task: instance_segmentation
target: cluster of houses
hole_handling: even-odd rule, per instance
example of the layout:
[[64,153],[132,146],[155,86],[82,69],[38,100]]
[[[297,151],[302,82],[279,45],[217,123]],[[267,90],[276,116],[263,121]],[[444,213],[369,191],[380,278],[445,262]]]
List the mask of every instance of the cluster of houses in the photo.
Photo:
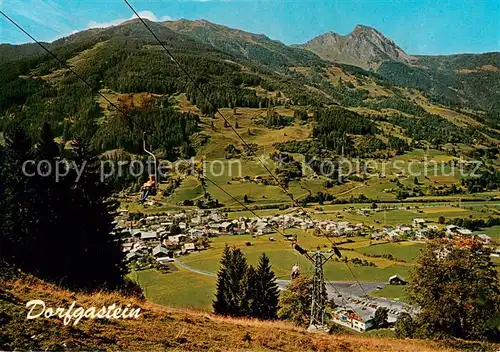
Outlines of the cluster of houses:
[[172,250],[174,255],[181,255],[200,248],[193,248],[193,244],[202,238],[215,237],[221,235],[236,235],[251,234],[257,236],[273,233],[276,228],[284,229],[297,228],[304,229],[321,228],[337,236],[349,236],[360,232],[364,228],[362,224],[353,225],[349,222],[345,221],[324,220],[320,221],[310,219],[299,212],[293,215],[280,215],[255,218],[241,217],[237,219],[229,220],[219,210],[214,209],[149,216],[131,222],[127,217],[127,211],[123,210],[118,220],[114,233],[120,236],[124,243],[123,247],[128,257],[136,257],[141,253],[151,252],[160,244],[162,253],[166,250]]
[[457,236],[468,237],[473,237],[481,241],[485,244],[489,244],[492,240],[489,236],[482,234],[474,234],[471,230],[459,227],[455,225],[447,225],[441,230],[435,225],[428,224],[426,220],[421,218],[412,219],[412,225],[406,225],[402,224],[395,226],[385,226],[381,229],[375,230],[371,233],[370,237],[376,240],[383,240],[381,239],[389,240],[394,242],[406,239],[412,239],[424,241],[428,239],[432,233],[434,235],[440,232],[445,236],[449,238],[453,238]]
[[[155,258],[158,263],[172,262],[174,257],[188,254],[194,251],[205,249],[208,245],[206,238],[222,235],[236,235],[251,234],[257,236],[273,233],[277,227],[284,231],[291,228],[305,229],[318,229],[335,236],[344,236],[367,235],[376,240],[383,240],[398,241],[408,239],[426,240],[430,234],[439,231],[437,226],[427,224],[425,219],[413,219],[412,225],[398,225],[394,227],[386,226],[381,229],[366,226],[361,223],[356,224],[338,219],[312,219],[299,210],[287,215],[264,216],[260,218],[254,218],[242,217],[230,220],[218,209],[210,209],[148,216],[134,221],[128,219],[126,210],[122,211],[121,215],[118,219],[114,233],[120,236],[127,261],[135,261],[147,256]],[[453,225],[448,225],[442,230],[448,237],[459,236],[473,236],[472,231]],[[492,239],[485,235],[473,235],[487,244]]]
[[370,237],[376,240],[381,240],[383,239],[393,241],[399,241],[404,239],[413,238],[417,240],[424,240],[428,238],[430,233],[438,231],[438,227],[434,225],[427,225],[425,219],[413,219],[412,223],[411,225],[401,224],[394,226],[385,226],[379,230],[375,230]]
[[[140,260],[145,257],[154,257],[158,263],[169,263],[175,257],[188,254],[194,251],[206,249],[203,243],[209,244],[204,239],[221,235],[237,235],[250,234],[258,236],[274,233],[277,227],[283,230],[292,228],[309,229],[320,228],[336,236],[350,236],[361,233],[365,227],[361,224],[354,225],[346,221],[324,220],[312,220],[300,212],[289,215],[279,215],[256,218],[241,217],[237,219],[230,220],[217,209],[210,210],[198,210],[189,212],[169,213],[158,215],[154,215],[131,221],[126,210],[122,210],[118,218],[114,233],[121,238],[127,261],[131,262]],[[289,235],[288,239],[292,240],[295,236]]]
[[486,244],[487,244],[491,243],[492,239],[492,238],[487,235],[483,234],[474,234],[471,230],[454,225],[447,225],[444,229],[445,235],[452,238],[457,236],[468,237],[474,237],[479,240]]
[[[126,259],[130,264],[149,263],[163,265],[174,261],[176,257],[188,254],[208,248],[208,238],[223,235],[239,235],[248,234],[259,236],[273,233],[277,227],[284,232],[290,228],[307,229],[320,229],[334,236],[343,236],[368,235],[372,238],[396,241],[412,238],[422,240],[428,239],[430,233],[440,231],[451,238],[455,236],[470,237],[475,236],[487,244],[492,239],[485,235],[475,235],[469,230],[453,225],[449,225],[440,230],[435,226],[428,224],[425,219],[413,219],[411,225],[401,225],[379,229],[338,219],[312,219],[299,210],[285,215],[264,216],[260,218],[241,217],[236,219],[228,219],[226,215],[216,209],[185,212],[159,214],[132,220],[126,210],[121,211],[120,215],[116,220],[116,226],[113,233],[121,239]],[[372,300],[351,296],[348,302],[333,311],[333,321],[339,324],[358,331],[364,331],[373,327],[373,319],[376,309],[381,306]],[[394,302],[388,305],[390,323],[396,320],[400,313],[408,309],[402,302],[397,306],[391,306]],[[395,274],[388,281],[388,285],[406,285],[405,280]],[[294,240],[294,235],[286,235],[287,239]]]

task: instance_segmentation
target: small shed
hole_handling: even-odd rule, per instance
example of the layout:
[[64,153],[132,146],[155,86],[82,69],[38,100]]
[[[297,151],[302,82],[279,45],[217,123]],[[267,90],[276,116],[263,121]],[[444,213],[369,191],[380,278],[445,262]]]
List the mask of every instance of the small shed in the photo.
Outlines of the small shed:
[[407,281],[406,281],[398,275],[394,275],[390,277],[388,282],[390,286],[391,285],[406,285],[407,283]]

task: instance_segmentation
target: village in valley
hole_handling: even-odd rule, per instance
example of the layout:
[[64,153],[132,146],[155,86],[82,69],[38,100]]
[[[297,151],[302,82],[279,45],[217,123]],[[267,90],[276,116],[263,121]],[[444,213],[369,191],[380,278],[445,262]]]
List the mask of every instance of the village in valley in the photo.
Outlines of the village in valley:
[[[354,239],[362,238],[368,240],[371,248],[380,244],[425,243],[428,239],[445,238],[452,242],[467,245],[467,241],[480,241],[485,246],[492,246],[492,238],[483,234],[475,234],[470,230],[454,225],[439,226],[421,218],[414,218],[410,224],[376,227],[347,221],[338,215],[328,219],[315,219],[301,209],[289,209],[286,213],[255,217],[228,218],[228,214],[217,209],[193,210],[152,214],[131,213],[123,208],[115,220],[116,226],[113,234],[120,238],[129,267],[133,270],[138,271],[155,268],[163,272],[167,275],[171,269],[177,270],[175,265],[198,274],[214,277],[217,273],[191,267],[187,259],[195,253],[211,252],[211,242],[215,239],[246,238],[245,247],[253,246],[252,240],[258,239],[270,242],[284,242],[288,251],[293,251],[293,244],[297,242],[298,233],[312,233],[313,237],[321,238],[322,233],[326,233],[339,244],[355,243]],[[362,332],[373,327],[372,321],[376,310],[381,307],[387,308],[389,325],[394,323],[402,312],[417,312],[419,307],[413,307],[397,298],[389,298],[366,295],[366,292],[377,292],[388,286],[405,286],[408,279],[398,274],[389,275],[382,281],[355,283],[348,281],[333,281],[326,287],[328,296],[334,307],[331,311],[332,321],[348,328]],[[348,253],[344,260],[350,260],[354,265],[369,266],[377,266],[372,262],[355,258],[347,259]],[[334,253],[332,246],[323,245],[322,248],[305,248],[309,251],[321,250],[326,253]],[[370,209],[349,209],[363,215],[383,210]],[[402,262],[405,260],[394,258],[391,254],[373,255],[372,256]],[[277,280],[281,290],[290,280]],[[498,256],[499,248],[491,256]],[[290,261],[290,269],[294,263]]]

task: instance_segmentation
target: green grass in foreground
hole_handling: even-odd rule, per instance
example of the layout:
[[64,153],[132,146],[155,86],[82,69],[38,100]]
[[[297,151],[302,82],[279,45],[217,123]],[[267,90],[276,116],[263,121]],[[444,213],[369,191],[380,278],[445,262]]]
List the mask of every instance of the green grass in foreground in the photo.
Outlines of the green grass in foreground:
[[207,276],[201,275],[187,271],[181,268],[180,270],[164,274],[154,269],[132,272],[131,276],[143,289],[146,298],[154,303],[170,307],[185,308],[189,308],[210,311],[215,289],[215,279]]

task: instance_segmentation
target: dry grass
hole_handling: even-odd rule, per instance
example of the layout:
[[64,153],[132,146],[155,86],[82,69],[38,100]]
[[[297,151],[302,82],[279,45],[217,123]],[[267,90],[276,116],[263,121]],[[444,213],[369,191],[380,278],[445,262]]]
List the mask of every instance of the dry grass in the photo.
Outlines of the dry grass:
[[[62,290],[35,279],[5,283],[0,291],[0,310],[9,316],[0,337],[0,341],[13,341],[11,347],[22,349],[56,349],[89,350],[93,349],[157,351],[167,349],[176,351],[199,350],[218,351],[269,350],[292,351],[448,351],[452,349],[440,347],[437,343],[425,341],[367,337],[358,334],[346,335],[331,335],[319,333],[308,333],[303,329],[286,322],[263,322],[258,320],[225,318],[202,312],[167,308],[134,298],[121,296],[117,293],[97,293],[90,295]],[[54,318],[48,319],[26,320],[25,303],[32,299],[40,299],[45,301],[48,307],[67,307],[76,299],[77,305],[87,308],[92,306],[99,307],[114,304],[139,306],[143,313],[139,319],[127,320],[82,320],[77,326],[64,326],[60,320]]]
[[424,106],[424,107],[428,112],[439,115],[444,118],[451,122],[460,127],[477,126],[481,126],[482,124],[472,118],[468,116],[452,110],[442,107],[434,105]]

